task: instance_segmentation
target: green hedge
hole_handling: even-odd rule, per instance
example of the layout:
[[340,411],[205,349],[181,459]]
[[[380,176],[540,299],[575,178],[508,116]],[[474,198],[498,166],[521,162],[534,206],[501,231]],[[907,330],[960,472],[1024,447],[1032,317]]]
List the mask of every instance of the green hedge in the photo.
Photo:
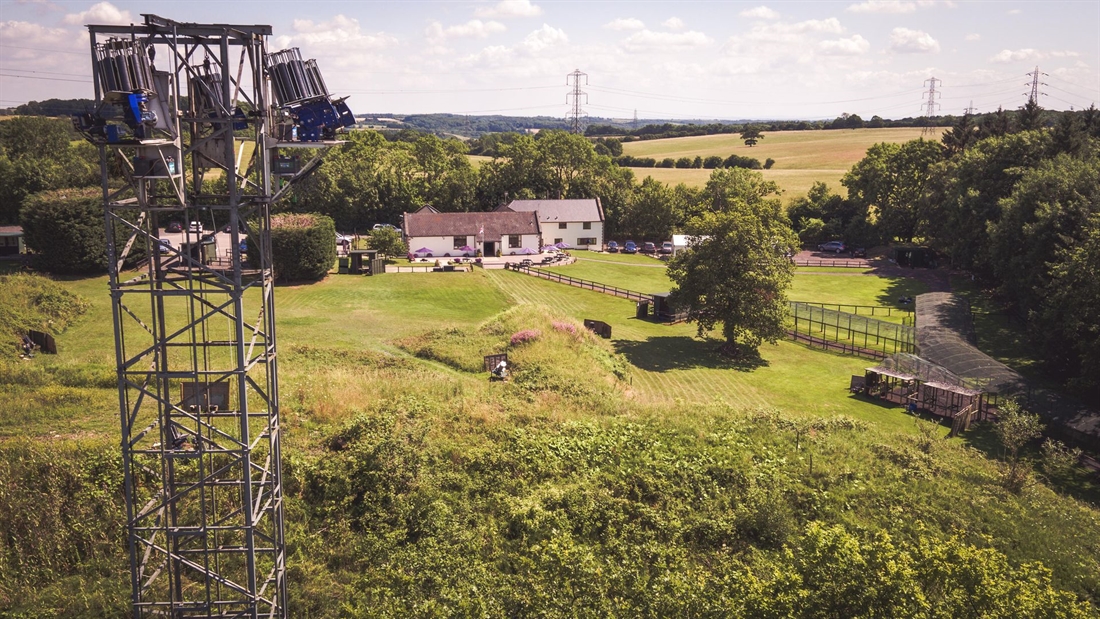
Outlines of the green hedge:
[[295,214],[286,213],[271,216],[271,233],[272,259],[276,279],[283,281],[316,280],[323,278],[332,267],[336,259],[335,228],[333,220],[327,216],[316,214]]
[[[107,251],[102,190],[98,187],[91,188],[54,190],[37,193],[26,199],[20,215],[27,247],[33,251],[35,268],[56,274],[104,273],[107,268]],[[146,253],[143,244],[135,243],[127,260],[128,267],[144,258]],[[117,231],[116,246],[121,250],[127,239],[125,229]]]

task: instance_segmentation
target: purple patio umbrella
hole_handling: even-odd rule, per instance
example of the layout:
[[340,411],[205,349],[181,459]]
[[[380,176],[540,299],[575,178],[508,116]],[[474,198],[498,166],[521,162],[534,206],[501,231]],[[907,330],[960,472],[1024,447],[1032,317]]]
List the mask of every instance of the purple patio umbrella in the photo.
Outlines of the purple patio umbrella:
[[539,253],[538,251],[530,248],[525,247],[518,251],[519,254],[526,255],[531,255]]
[[433,250],[428,248],[423,247],[413,252],[415,254],[431,254],[435,252]]
[[560,242],[555,244],[555,246],[559,249],[569,249],[573,247],[569,244],[565,242]]
[[547,245],[542,248],[542,252],[555,252],[559,249],[554,245]]
[[475,248],[474,248],[470,246],[466,245],[459,248],[459,251],[466,252],[472,252],[476,251]]

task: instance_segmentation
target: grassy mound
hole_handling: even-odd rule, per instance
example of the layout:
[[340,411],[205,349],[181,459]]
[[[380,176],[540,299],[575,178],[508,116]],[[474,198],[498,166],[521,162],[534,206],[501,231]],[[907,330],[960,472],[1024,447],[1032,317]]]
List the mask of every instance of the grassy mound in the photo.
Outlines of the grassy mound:
[[608,344],[590,332],[574,319],[556,316],[543,306],[521,305],[500,313],[473,329],[453,328],[440,329],[400,340],[398,344],[416,357],[437,361],[466,373],[484,373],[483,356],[507,352],[513,381],[508,386],[531,395],[543,393],[575,399],[591,400],[604,398],[622,390],[622,382],[628,375],[627,364]]
[[[87,310],[88,302],[78,295],[71,293],[61,284],[40,275],[19,273],[0,276],[0,299],[4,300],[0,305],[0,337],[16,340],[29,330],[36,330],[57,335]],[[7,355],[16,352],[16,347],[0,347],[0,355]]]

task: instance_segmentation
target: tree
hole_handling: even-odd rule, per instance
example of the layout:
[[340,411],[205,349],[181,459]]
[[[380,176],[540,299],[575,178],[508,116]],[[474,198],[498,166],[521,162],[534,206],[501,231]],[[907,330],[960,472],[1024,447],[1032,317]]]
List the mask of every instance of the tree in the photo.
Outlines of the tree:
[[98,185],[99,160],[97,151],[87,142],[73,142],[74,135],[70,124],[58,119],[28,116],[19,116],[0,123],[0,224],[17,223],[21,207],[28,195],[47,190]]
[[371,231],[369,235],[369,246],[387,256],[402,256],[408,253],[408,247],[397,230],[392,228],[379,228]]
[[865,209],[875,220],[876,227],[884,238],[910,242],[916,236],[921,223],[919,204],[929,177],[929,168],[943,158],[943,149],[939,143],[918,139],[901,144],[879,143],[868,149],[867,155],[844,176],[841,182],[848,190],[849,200],[861,209]]
[[1044,352],[1044,358],[1058,370],[1070,375],[1069,385],[1083,395],[1087,401],[1100,402],[1100,277],[1096,277],[1100,269],[1100,213],[1093,213],[1083,229],[1078,244],[1059,250],[1049,268],[1049,278],[1035,322],[1035,330]]
[[1020,451],[1026,444],[1040,436],[1043,428],[1038,416],[1024,411],[1015,400],[1006,400],[998,409],[998,420],[994,430],[1002,446],[1005,463],[1003,482],[1006,488],[1014,492],[1019,492],[1025,487],[1030,476],[1030,469],[1020,456]]
[[723,353],[731,356],[752,355],[764,341],[775,343],[784,333],[783,324],[787,310],[786,291],[792,280],[794,267],[787,254],[799,244],[776,194],[774,183],[769,183],[758,173],[734,169],[715,171],[701,197],[706,201],[706,210],[688,222],[686,232],[703,240],[688,250],[679,252],[669,263],[668,272],[674,286],[669,301],[698,323],[698,332],[701,337],[721,323],[724,340]]
[[1009,195],[1022,172],[1037,165],[1049,150],[1050,136],[1045,132],[1025,132],[982,139],[963,152],[931,168],[921,203],[920,234],[929,240],[931,246],[949,256],[953,267],[975,270],[986,275],[991,273],[998,258],[990,251],[989,226],[1000,219],[1002,212],[999,201]]
[[1035,168],[1024,171],[1008,197],[999,201],[1001,215],[999,219],[988,224],[993,272],[1001,282],[1001,291],[1017,307],[1026,312],[1035,311],[1039,306],[1050,282],[1049,265],[1055,263],[1060,250],[1076,246],[1084,238],[1090,218],[1100,213],[1100,158],[1081,160],[1061,153],[1054,158],[1041,161]]
[[954,124],[951,130],[943,134],[941,140],[946,148],[949,155],[957,154],[969,147],[978,139],[978,128],[973,122],[971,114],[967,112]]
[[995,137],[1006,135],[1012,132],[1012,122],[1007,112],[999,106],[995,113],[985,116],[983,119],[979,134],[980,138]]
[[563,131],[553,130],[540,132],[535,139],[540,156],[540,164],[547,170],[550,179],[549,196],[556,198],[564,198],[570,195],[570,184],[594,163],[597,155],[592,144],[583,136]]
[[1022,131],[1029,131],[1039,129],[1043,127],[1042,116],[1043,110],[1034,99],[1029,99],[1027,103],[1021,107],[1017,117],[1017,130]]
[[759,128],[754,125],[746,125],[743,129],[740,135],[741,138],[747,146],[752,147],[756,145],[758,141],[764,138]]
[[681,218],[683,209],[682,196],[678,195],[670,187],[647,176],[641,184],[634,189],[632,200],[623,212],[620,221],[615,227],[616,233],[633,238],[660,240],[670,238],[674,227]]

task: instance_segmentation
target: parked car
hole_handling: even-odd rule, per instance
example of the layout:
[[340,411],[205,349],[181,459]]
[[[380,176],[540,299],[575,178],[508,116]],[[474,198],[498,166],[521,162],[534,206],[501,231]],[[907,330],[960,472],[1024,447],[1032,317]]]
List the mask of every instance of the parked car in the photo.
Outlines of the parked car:
[[199,221],[191,221],[189,227],[189,231],[195,233],[199,233],[199,234],[203,233],[203,224]]
[[617,242],[613,241],[609,241],[607,244],[607,251],[610,253],[619,253],[619,246]]
[[652,242],[645,242],[642,247],[641,252],[647,254],[652,254],[656,253],[656,245]]
[[866,258],[866,252],[865,248],[860,247],[852,250],[852,256],[858,258]]
[[163,239],[159,239],[159,254],[169,254],[172,248],[172,244],[170,240],[161,238]]
[[178,221],[172,221],[168,223],[166,228],[166,232],[174,233],[178,233],[183,231],[182,224]]
[[841,241],[830,241],[819,245],[818,244],[817,250],[823,252],[833,252],[838,254],[846,251],[846,245]]
[[673,253],[673,245],[671,241],[667,241],[662,243],[660,250],[659,250],[661,254],[668,255]]
[[629,240],[625,242],[622,251],[622,253],[632,254],[636,253],[638,249],[636,244],[633,241]]

